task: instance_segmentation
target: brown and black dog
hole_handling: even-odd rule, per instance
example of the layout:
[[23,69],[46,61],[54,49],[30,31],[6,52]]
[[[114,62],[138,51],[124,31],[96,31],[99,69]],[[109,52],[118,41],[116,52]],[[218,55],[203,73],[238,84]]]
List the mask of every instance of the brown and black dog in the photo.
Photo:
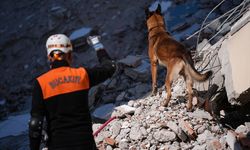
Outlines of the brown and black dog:
[[187,88],[188,96],[188,100],[187,109],[190,110],[192,109],[193,90],[192,91],[193,83],[193,79],[197,81],[204,81],[208,79],[212,75],[212,71],[209,71],[201,75],[194,67],[193,61],[190,54],[181,43],[172,38],[166,30],[164,19],[161,13],[161,7],[159,4],[156,11],[150,12],[148,8],[145,11],[147,19],[148,36],[149,46],[148,53],[150,60],[151,64],[152,84],[152,95],[156,94],[157,90],[156,77],[157,79],[157,63],[159,63],[167,68],[167,72],[165,82],[166,89],[167,95],[163,104],[166,108],[171,98],[171,85],[174,79],[179,74],[183,76],[185,80]]

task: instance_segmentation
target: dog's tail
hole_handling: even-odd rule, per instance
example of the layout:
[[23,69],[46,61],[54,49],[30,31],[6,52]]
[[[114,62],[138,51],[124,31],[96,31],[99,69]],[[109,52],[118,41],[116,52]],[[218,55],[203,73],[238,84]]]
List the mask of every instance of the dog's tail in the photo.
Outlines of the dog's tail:
[[197,81],[206,81],[213,73],[211,70],[203,74],[199,73],[194,67],[193,63],[189,62],[191,61],[186,60],[186,66],[185,70],[186,70],[190,73],[191,77],[192,77]]

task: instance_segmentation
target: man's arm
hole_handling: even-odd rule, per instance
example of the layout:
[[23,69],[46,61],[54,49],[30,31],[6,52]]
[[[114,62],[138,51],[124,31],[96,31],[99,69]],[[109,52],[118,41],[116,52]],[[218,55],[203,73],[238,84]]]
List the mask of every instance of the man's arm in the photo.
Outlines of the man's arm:
[[43,118],[44,120],[45,111],[42,94],[41,88],[37,80],[35,80],[33,92],[32,103],[31,116],[29,124],[29,130],[30,148],[32,150],[39,150],[41,140],[42,136]]
[[86,70],[88,74],[90,83],[90,87],[94,86],[104,81],[112,76],[116,69],[116,63],[110,59],[109,55],[108,54],[105,49],[101,49],[96,51],[97,52],[97,56],[99,61],[101,65],[91,68],[86,68]]

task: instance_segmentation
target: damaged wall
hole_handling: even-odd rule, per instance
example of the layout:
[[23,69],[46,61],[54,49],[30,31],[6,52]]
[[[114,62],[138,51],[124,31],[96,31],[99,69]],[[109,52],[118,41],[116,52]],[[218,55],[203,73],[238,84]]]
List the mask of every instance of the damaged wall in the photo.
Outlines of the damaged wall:
[[[222,67],[221,72],[225,77],[225,85],[227,92],[228,98],[232,103],[234,98],[238,100],[236,101],[245,104],[243,103],[249,102],[250,94],[249,90],[250,86],[250,65],[249,67],[250,61],[249,57],[250,55],[250,44],[249,40],[250,32],[250,28],[249,17],[244,17],[236,23],[231,29],[230,35],[229,35],[227,39],[224,40],[221,47],[219,51],[219,59],[220,57]],[[238,28],[237,32],[234,31],[235,28]],[[245,15],[250,16],[250,12]]]

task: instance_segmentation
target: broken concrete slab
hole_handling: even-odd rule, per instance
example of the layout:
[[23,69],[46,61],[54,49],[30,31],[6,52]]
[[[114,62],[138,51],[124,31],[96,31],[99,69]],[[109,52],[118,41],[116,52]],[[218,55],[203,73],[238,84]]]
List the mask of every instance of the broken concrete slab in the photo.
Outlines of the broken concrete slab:
[[196,109],[194,112],[190,113],[187,114],[191,117],[200,118],[211,120],[213,119],[211,115],[207,112],[203,110],[199,109]]
[[176,138],[176,134],[173,132],[169,131],[166,129],[162,129],[159,131],[154,133],[153,137],[158,141],[161,142],[165,142],[174,141]]
[[235,130],[236,133],[242,133],[247,134],[248,130],[247,132],[247,127],[243,125],[238,126]]
[[204,133],[198,135],[197,140],[200,144],[202,144],[206,142],[207,141],[214,139],[214,137],[212,133],[210,132],[212,131],[206,130],[205,129]]
[[112,138],[107,138],[109,137],[105,138],[104,139],[104,143],[105,143],[111,146],[115,146],[116,141]]
[[71,33],[69,37],[71,41],[72,40],[73,41],[79,38],[85,37],[85,36],[89,34],[92,29],[92,28],[87,27],[83,27],[81,28],[76,30]]
[[222,145],[218,139],[215,139],[211,140],[211,141],[207,143],[207,145],[206,149],[209,150],[221,150],[222,149]]
[[188,121],[181,120],[179,123],[180,128],[189,136],[189,138],[193,140],[197,138],[197,134],[196,133],[193,129],[190,123],[186,122]]
[[175,122],[171,121],[170,120],[167,124],[167,128],[168,126],[172,131],[176,133],[179,138],[183,141],[186,141],[188,139],[186,135],[182,129],[178,126],[177,125]]
[[136,109],[136,108],[126,105],[122,105],[117,107],[114,109],[118,112],[115,114],[121,117],[128,114],[134,114],[134,113]]
[[129,135],[130,139],[135,140],[139,140],[143,138],[143,135],[140,129],[140,125],[139,124],[135,124],[132,128],[131,126],[130,134]]
[[249,102],[250,94],[250,80],[249,76],[250,72],[249,61],[250,52],[249,50],[250,44],[248,40],[249,39],[250,31],[250,23],[248,23],[243,27],[238,31],[238,32],[233,35],[228,37],[228,39],[224,40],[221,47],[219,51],[219,56],[221,63],[222,67],[221,71],[222,73],[225,77],[225,85],[229,102],[232,104],[238,103],[243,104],[245,104]]
[[232,150],[242,150],[240,145],[237,141],[236,136],[233,131],[228,131],[227,135],[226,136],[226,141],[229,146]]
[[107,120],[110,118],[111,114],[113,111],[115,106],[113,105],[115,104],[109,103],[111,104],[106,104],[99,107],[95,109],[95,111],[93,113],[93,117],[98,118],[96,119]]
[[231,28],[230,34],[232,35],[242,28],[244,26],[250,21],[250,11],[249,11],[243,15]]
[[135,80],[141,81],[144,82],[148,80],[150,76],[150,66],[149,62],[148,62],[144,60],[143,59],[142,64],[135,68],[125,68],[124,73],[131,78]]
[[250,122],[245,122],[245,126],[246,126],[248,132],[250,132]]
[[138,67],[141,63],[141,58],[136,56],[130,55],[127,56],[127,57],[118,61],[118,62],[126,65],[132,67]]

